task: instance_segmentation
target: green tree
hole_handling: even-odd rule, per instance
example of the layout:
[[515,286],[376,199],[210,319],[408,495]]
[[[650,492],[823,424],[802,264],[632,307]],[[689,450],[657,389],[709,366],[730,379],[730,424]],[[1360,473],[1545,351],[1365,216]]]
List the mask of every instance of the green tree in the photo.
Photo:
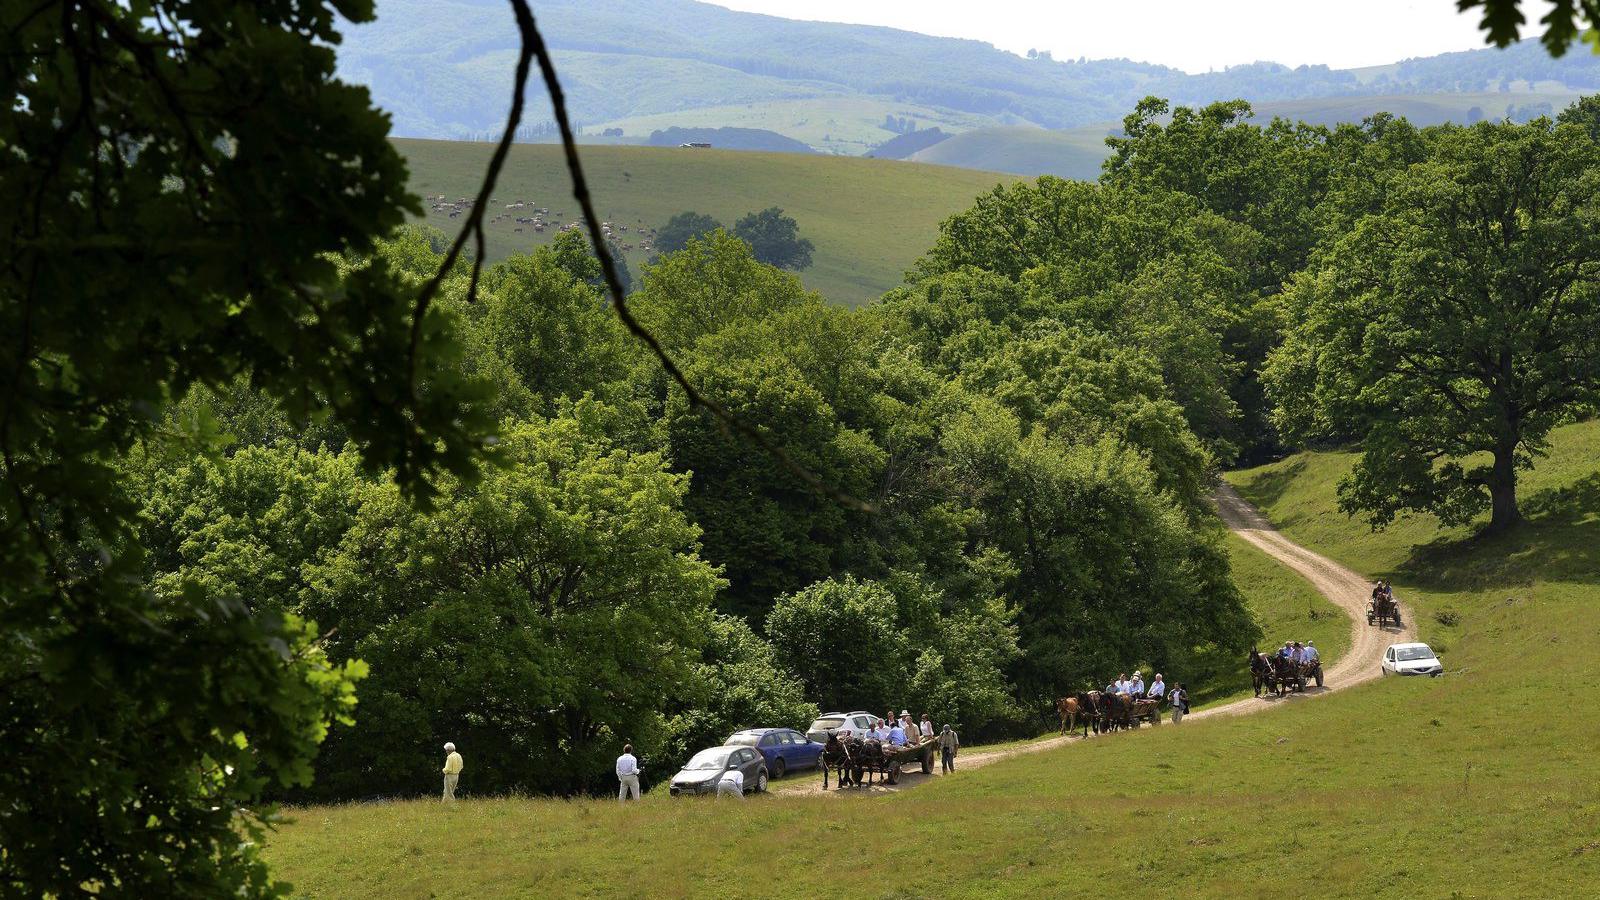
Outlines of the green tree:
[[841,579],[828,579],[779,598],[766,619],[765,630],[781,658],[791,661],[813,697],[826,709],[880,709],[903,698],[911,675],[912,643],[899,624],[896,595],[883,585],[846,576]]
[[787,727],[804,730],[819,712],[816,704],[806,699],[803,683],[790,668],[794,661],[784,659],[740,618],[718,615],[712,618],[695,672],[698,681],[693,696],[667,723],[669,737],[663,757],[670,760],[684,759],[701,748],[721,744],[732,732],[749,727]]
[[657,252],[662,255],[676,252],[686,247],[690,241],[702,238],[713,232],[723,228],[722,224],[712,216],[692,211],[684,211],[673,216],[655,233],[654,246]]
[[[270,883],[254,840],[269,791],[309,780],[311,759],[332,721],[349,719],[359,666],[336,667],[318,650],[312,625],[239,594],[213,593],[194,583],[149,586],[135,522],[137,499],[119,461],[137,445],[162,443],[172,406],[197,387],[224,388],[246,377],[298,427],[326,416],[351,438],[369,470],[391,472],[408,491],[426,498],[443,472],[469,473],[488,428],[478,387],[460,376],[447,313],[418,306],[416,284],[370,255],[374,240],[420,209],[405,190],[405,168],[366,92],[334,78],[338,18],[370,20],[371,3],[148,2],[7,4],[0,13],[0,76],[11,100],[0,122],[0,228],[7,250],[0,278],[0,603],[0,737],[28,757],[1,773],[0,891],[22,895],[76,896],[89,889],[135,896],[271,895],[285,889]],[[186,452],[205,452],[211,435],[193,433]]]
[[1488,506],[1493,531],[1518,523],[1517,471],[1530,466],[1550,428],[1600,398],[1600,149],[1580,127],[1539,120],[1526,126],[1482,123],[1469,128],[1442,128],[1429,133],[1430,157],[1393,181],[1378,212],[1362,216],[1290,293],[1295,335],[1275,354],[1269,376],[1285,426],[1313,435],[1329,423],[1358,422],[1363,454],[1351,476],[1340,485],[1342,508],[1367,513],[1374,525],[1386,525],[1402,510],[1427,510],[1449,523],[1465,522]]
[[1563,110],[1556,118],[1557,124],[1572,124],[1582,127],[1592,140],[1600,142],[1600,93],[1582,97]]
[[780,207],[770,207],[761,211],[748,214],[734,224],[733,234],[751,246],[755,258],[761,262],[782,269],[797,271],[811,266],[814,246],[808,239],[799,237],[799,225],[793,218],[785,215]]
[[1024,704],[1041,711],[1053,698],[1137,660],[1161,667],[1199,644],[1214,641],[1241,653],[1258,633],[1229,577],[1218,525],[1195,522],[1157,488],[1149,467],[1136,451],[1106,437],[1077,445],[1036,431],[1024,436],[1014,415],[993,402],[980,401],[953,417],[943,436],[953,469],[965,478],[983,516],[982,530],[995,547],[1014,561],[1014,573],[1001,587],[1016,608],[1022,655],[1009,670]]
[[681,251],[645,268],[642,289],[631,302],[639,318],[670,352],[691,348],[699,339],[729,327],[753,321],[775,311],[804,303],[819,304],[822,298],[807,292],[797,277],[757,261],[747,244],[719,230],[701,239],[693,240]]

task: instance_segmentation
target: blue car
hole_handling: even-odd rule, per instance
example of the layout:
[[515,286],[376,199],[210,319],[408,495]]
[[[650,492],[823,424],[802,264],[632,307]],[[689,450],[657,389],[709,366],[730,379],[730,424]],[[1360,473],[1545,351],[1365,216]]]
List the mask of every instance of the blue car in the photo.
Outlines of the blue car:
[[724,744],[753,747],[763,756],[774,779],[781,777],[788,771],[805,768],[813,768],[818,765],[823,745],[809,740],[806,735],[793,729],[783,728],[761,728],[746,730],[735,733],[726,740]]

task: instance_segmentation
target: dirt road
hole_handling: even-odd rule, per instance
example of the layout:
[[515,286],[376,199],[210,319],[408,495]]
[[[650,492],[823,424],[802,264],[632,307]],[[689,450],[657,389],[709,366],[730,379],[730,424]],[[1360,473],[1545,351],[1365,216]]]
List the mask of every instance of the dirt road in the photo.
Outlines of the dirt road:
[[[1372,584],[1362,575],[1288,540],[1228,484],[1219,482],[1213,498],[1221,520],[1235,534],[1308,580],[1320,593],[1351,616],[1352,641],[1349,651],[1338,661],[1325,669],[1326,688],[1311,687],[1304,693],[1278,697],[1247,698],[1196,712],[1184,718],[1188,721],[1252,713],[1271,708],[1281,703],[1301,702],[1377,678],[1383,652],[1392,643],[1417,639],[1409,610],[1401,608],[1408,623],[1404,628],[1367,626],[1364,613]],[[957,756],[958,771],[978,768],[1004,758],[1047,750],[1081,738],[1066,736],[986,751],[974,750]],[[821,792],[820,777],[807,773],[771,786],[773,791],[784,794]],[[897,786],[874,785],[859,792],[886,793],[913,787],[935,776],[903,774]]]

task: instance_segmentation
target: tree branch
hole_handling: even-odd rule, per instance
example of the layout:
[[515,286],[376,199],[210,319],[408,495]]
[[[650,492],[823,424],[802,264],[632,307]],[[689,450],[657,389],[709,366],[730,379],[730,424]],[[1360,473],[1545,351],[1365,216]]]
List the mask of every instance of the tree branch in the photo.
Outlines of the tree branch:
[[[702,394],[687,378],[656,337],[639,323],[629,308],[615,263],[602,236],[565,106],[564,97],[549,53],[526,0],[510,0],[522,39],[521,61],[526,61],[530,51],[536,57],[552,103],[553,113],[559,129],[574,196],[580,207],[614,309],[626,328],[649,348],[665,371],[685,393],[691,405],[705,409],[723,425],[751,439],[809,487],[843,506],[865,512],[876,512],[875,507],[829,484],[797,462],[764,432],[736,417],[715,400]],[[516,112],[520,113],[522,82],[525,66],[520,62]],[[507,139],[513,129],[508,126]]]

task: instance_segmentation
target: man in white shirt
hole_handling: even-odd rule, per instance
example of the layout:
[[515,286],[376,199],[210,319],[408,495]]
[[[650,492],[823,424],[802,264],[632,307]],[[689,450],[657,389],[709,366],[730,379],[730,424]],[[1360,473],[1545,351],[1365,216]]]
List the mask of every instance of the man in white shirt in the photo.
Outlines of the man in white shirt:
[[1164,696],[1166,691],[1166,687],[1161,673],[1155,673],[1153,681],[1148,688],[1147,693],[1147,697],[1160,701]]
[[1313,642],[1308,641],[1305,645],[1304,652],[1305,659],[1311,662],[1315,662],[1319,660],[1319,654],[1315,647]]
[[1141,672],[1136,671],[1132,679],[1128,685],[1128,693],[1134,697],[1139,697],[1145,692],[1145,686],[1143,681]]
[[890,728],[886,722],[880,722],[872,731],[869,736],[879,741],[880,743],[888,740],[890,735]]
[[716,793],[719,799],[724,796],[730,796],[740,800],[744,799],[743,787],[744,777],[741,770],[736,767],[726,771],[718,781]]
[[622,755],[617,758],[616,765],[616,774],[619,780],[619,802],[625,802],[630,792],[634,800],[639,800],[641,796],[639,778],[640,769],[631,744],[625,744]]
[[455,791],[458,784],[459,777],[464,767],[463,758],[457,751],[453,742],[447,742],[444,746],[447,756],[442,771],[444,777],[443,790],[443,802],[452,804],[455,800]]

